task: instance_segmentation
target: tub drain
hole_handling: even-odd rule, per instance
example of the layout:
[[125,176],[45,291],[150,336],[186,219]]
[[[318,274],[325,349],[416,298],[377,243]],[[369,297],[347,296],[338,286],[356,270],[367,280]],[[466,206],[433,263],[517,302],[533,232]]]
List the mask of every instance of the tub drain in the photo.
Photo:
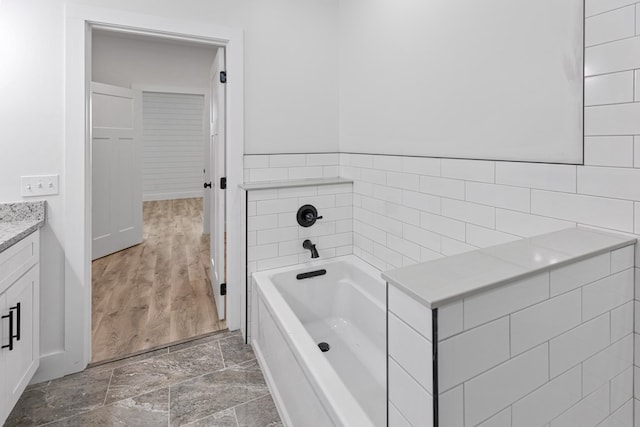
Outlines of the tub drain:
[[318,344],[318,346],[322,352],[326,352],[330,350],[330,346],[329,344],[325,342],[322,342]]

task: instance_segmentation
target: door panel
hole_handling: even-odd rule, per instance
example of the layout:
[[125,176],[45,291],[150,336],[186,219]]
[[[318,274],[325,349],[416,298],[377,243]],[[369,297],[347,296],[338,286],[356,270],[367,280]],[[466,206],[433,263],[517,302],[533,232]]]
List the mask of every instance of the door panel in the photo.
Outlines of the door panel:
[[98,83],[92,83],[92,144],[91,148],[92,162],[92,260],[127,248],[142,242],[141,127],[141,92]]
[[226,192],[220,188],[220,179],[226,175],[225,164],[225,101],[225,86],[220,81],[220,72],[225,70],[224,49],[219,48],[211,72],[211,123],[210,127],[211,135],[210,141],[211,145],[212,185],[211,191],[213,192],[211,211],[211,223],[212,227],[210,239],[211,261],[211,281],[219,319],[225,319],[226,311],[226,297],[220,293],[220,283],[226,283],[226,221],[225,214]]
[[[8,369],[3,380],[8,386],[8,393],[6,397],[10,406],[13,407],[33,376],[39,364],[39,335],[36,330],[39,326],[33,323],[38,321],[39,315],[33,311],[37,307],[39,295],[38,290],[39,271],[38,267],[33,267],[23,276],[14,283],[6,292],[6,308],[15,307],[20,304],[19,311],[13,311],[16,318],[14,327],[17,333],[19,322],[20,340],[14,340],[14,347],[12,351],[5,351],[5,365]],[[20,321],[16,320],[19,315]]]

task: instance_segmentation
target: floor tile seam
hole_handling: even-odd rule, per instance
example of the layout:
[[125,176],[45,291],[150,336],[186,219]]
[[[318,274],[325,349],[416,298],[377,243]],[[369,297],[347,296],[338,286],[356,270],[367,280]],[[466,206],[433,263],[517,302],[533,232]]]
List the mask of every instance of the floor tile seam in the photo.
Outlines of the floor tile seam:
[[106,391],[105,392],[105,396],[103,400],[102,407],[106,406],[106,401],[109,394],[109,391],[112,379],[113,379],[114,369],[112,369]]
[[43,427],[52,425],[54,423],[60,422],[74,417],[78,415],[84,414],[92,411],[91,409],[90,411],[86,411],[76,414],[58,419],[51,421],[48,422],[44,424],[38,424],[37,427]]
[[227,368],[227,367],[220,343],[220,341],[217,341],[217,345],[219,353],[221,357],[222,363],[225,369]]
[[44,381],[40,383],[27,386],[27,389],[26,387],[25,392],[33,391],[34,390],[38,390],[49,387],[50,383],[51,385],[52,380],[47,380],[49,381]]
[[[228,367],[223,367],[219,369],[211,371],[192,377],[179,381],[173,384],[168,385],[167,387],[174,387],[178,385],[181,385],[186,382],[201,378],[208,375],[229,369],[234,367],[238,367],[242,365],[231,365]],[[250,361],[251,362],[256,360],[258,359],[253,359],[246,362],[242,362],[248,365]],[[262,370],[260,370],[261,372],[262,374]]]
[[141,393],[130,396],[115,400],[111,402],[105,404],[104,407],[113,405],[116,403],[122,402],[122,401],[130,399],[134,399],[145,395],[151,393],[163,390],[164,388],[168,389],[172,386],[170,385],[164,385],[166,386],[155,388],[153,388],[147,389],[142,392]]
[[[228,369],[227,367],[222,367],[222,368],[197,375],[192,377],[186,378],[176,382],[165,385],[161,387],[157,387],[148,389],[145,389],[145,391],[135,395],[130,396],[115,400],[102,406],[108,406],[113,404],[124,400],[131,399],[142,396],[146,394],[162,390],[166,388],[170,391],[171,387],[175,387],[181,385],[186,382],[198,379],[210,374],[222,371]],[[233,365],[230,367],[238,366],[240,365]],[[256,360],[255,358],[251,361]]]
[[203,420],[212,416],[218,413],[230,410],[233,410],[234,416],[237,426],[239,426],[239,422],[237,418],[236,408],[258,400],[271,395],[271,394],[267,389],[267,393],[258,397],[249,400],[217,411],[213,413],[197,419],[193,420],[183,426],[188,426]]
[[[247,366],[252,362],[257,362],[257,358],[253,358],[239,363],[234,363],[229,365],[229,367],[242,367]],[[258,365],[259,368],[262,373],[262,368]]]
[[43,424],[38,424],[38,427],[48,426],[59,422],[73,418],[77,416],[86,414],[105,407],[106,406],[111,406],[109,405],[100,405],[96,406],[91,408],[92,409],[81,410],[78,412],[68,416],[66,416],[49,421]]
[[246,401],[246,402],[241,403],[232,407],[234,409],[240,406],[256,401],[263,398],[267,396],[271,396],[271,394],[268,388],[266,393],[262,395]]
[[[110,407],[115,405],[123,400],[131,399],[142,396],[147,393],[145,393],[138,395],[128,398],[112,402],[91,408],[93,409],[82,410],[72,415],[50,421],[44,424],[38,424],[37,427],[41,427],[48,426],[52,424],[73,418],[77,416],[87,414],[98,410],[104,408]],[[166,413],[168,417],[170,413],[170,406],[168,406],[166,411],[161,411]],[[149,412],[159,412],[157,411],[146,411]],[[158,391],[163,389],[158,389]]]

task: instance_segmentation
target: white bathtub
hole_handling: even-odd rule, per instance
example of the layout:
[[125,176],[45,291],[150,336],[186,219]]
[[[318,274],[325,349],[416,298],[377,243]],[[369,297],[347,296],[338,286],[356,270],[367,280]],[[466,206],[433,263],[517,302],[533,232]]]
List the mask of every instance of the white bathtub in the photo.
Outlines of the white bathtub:
[[[378,271],[355,256],[345,256],[324,261],[312,262],[253,274],[252,332],[252,344],[285,424],[292,427],[321,426],[386,426],[386,357],[385,284]],[[296,274],[321,269],[326,269],[327,275],[299,280]],[[317,345],[326,341],[332,348],[327,352],[321,352]]]

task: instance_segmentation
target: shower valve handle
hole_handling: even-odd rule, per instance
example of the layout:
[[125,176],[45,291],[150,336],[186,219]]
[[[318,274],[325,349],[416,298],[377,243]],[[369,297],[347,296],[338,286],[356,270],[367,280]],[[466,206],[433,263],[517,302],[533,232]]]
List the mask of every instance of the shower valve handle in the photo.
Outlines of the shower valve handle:
[[323,216],[319,216],[315,215],[311,212],[307,212],[305,215],[305,219],[308,221],[311,221],[321,219],[323,218]]

